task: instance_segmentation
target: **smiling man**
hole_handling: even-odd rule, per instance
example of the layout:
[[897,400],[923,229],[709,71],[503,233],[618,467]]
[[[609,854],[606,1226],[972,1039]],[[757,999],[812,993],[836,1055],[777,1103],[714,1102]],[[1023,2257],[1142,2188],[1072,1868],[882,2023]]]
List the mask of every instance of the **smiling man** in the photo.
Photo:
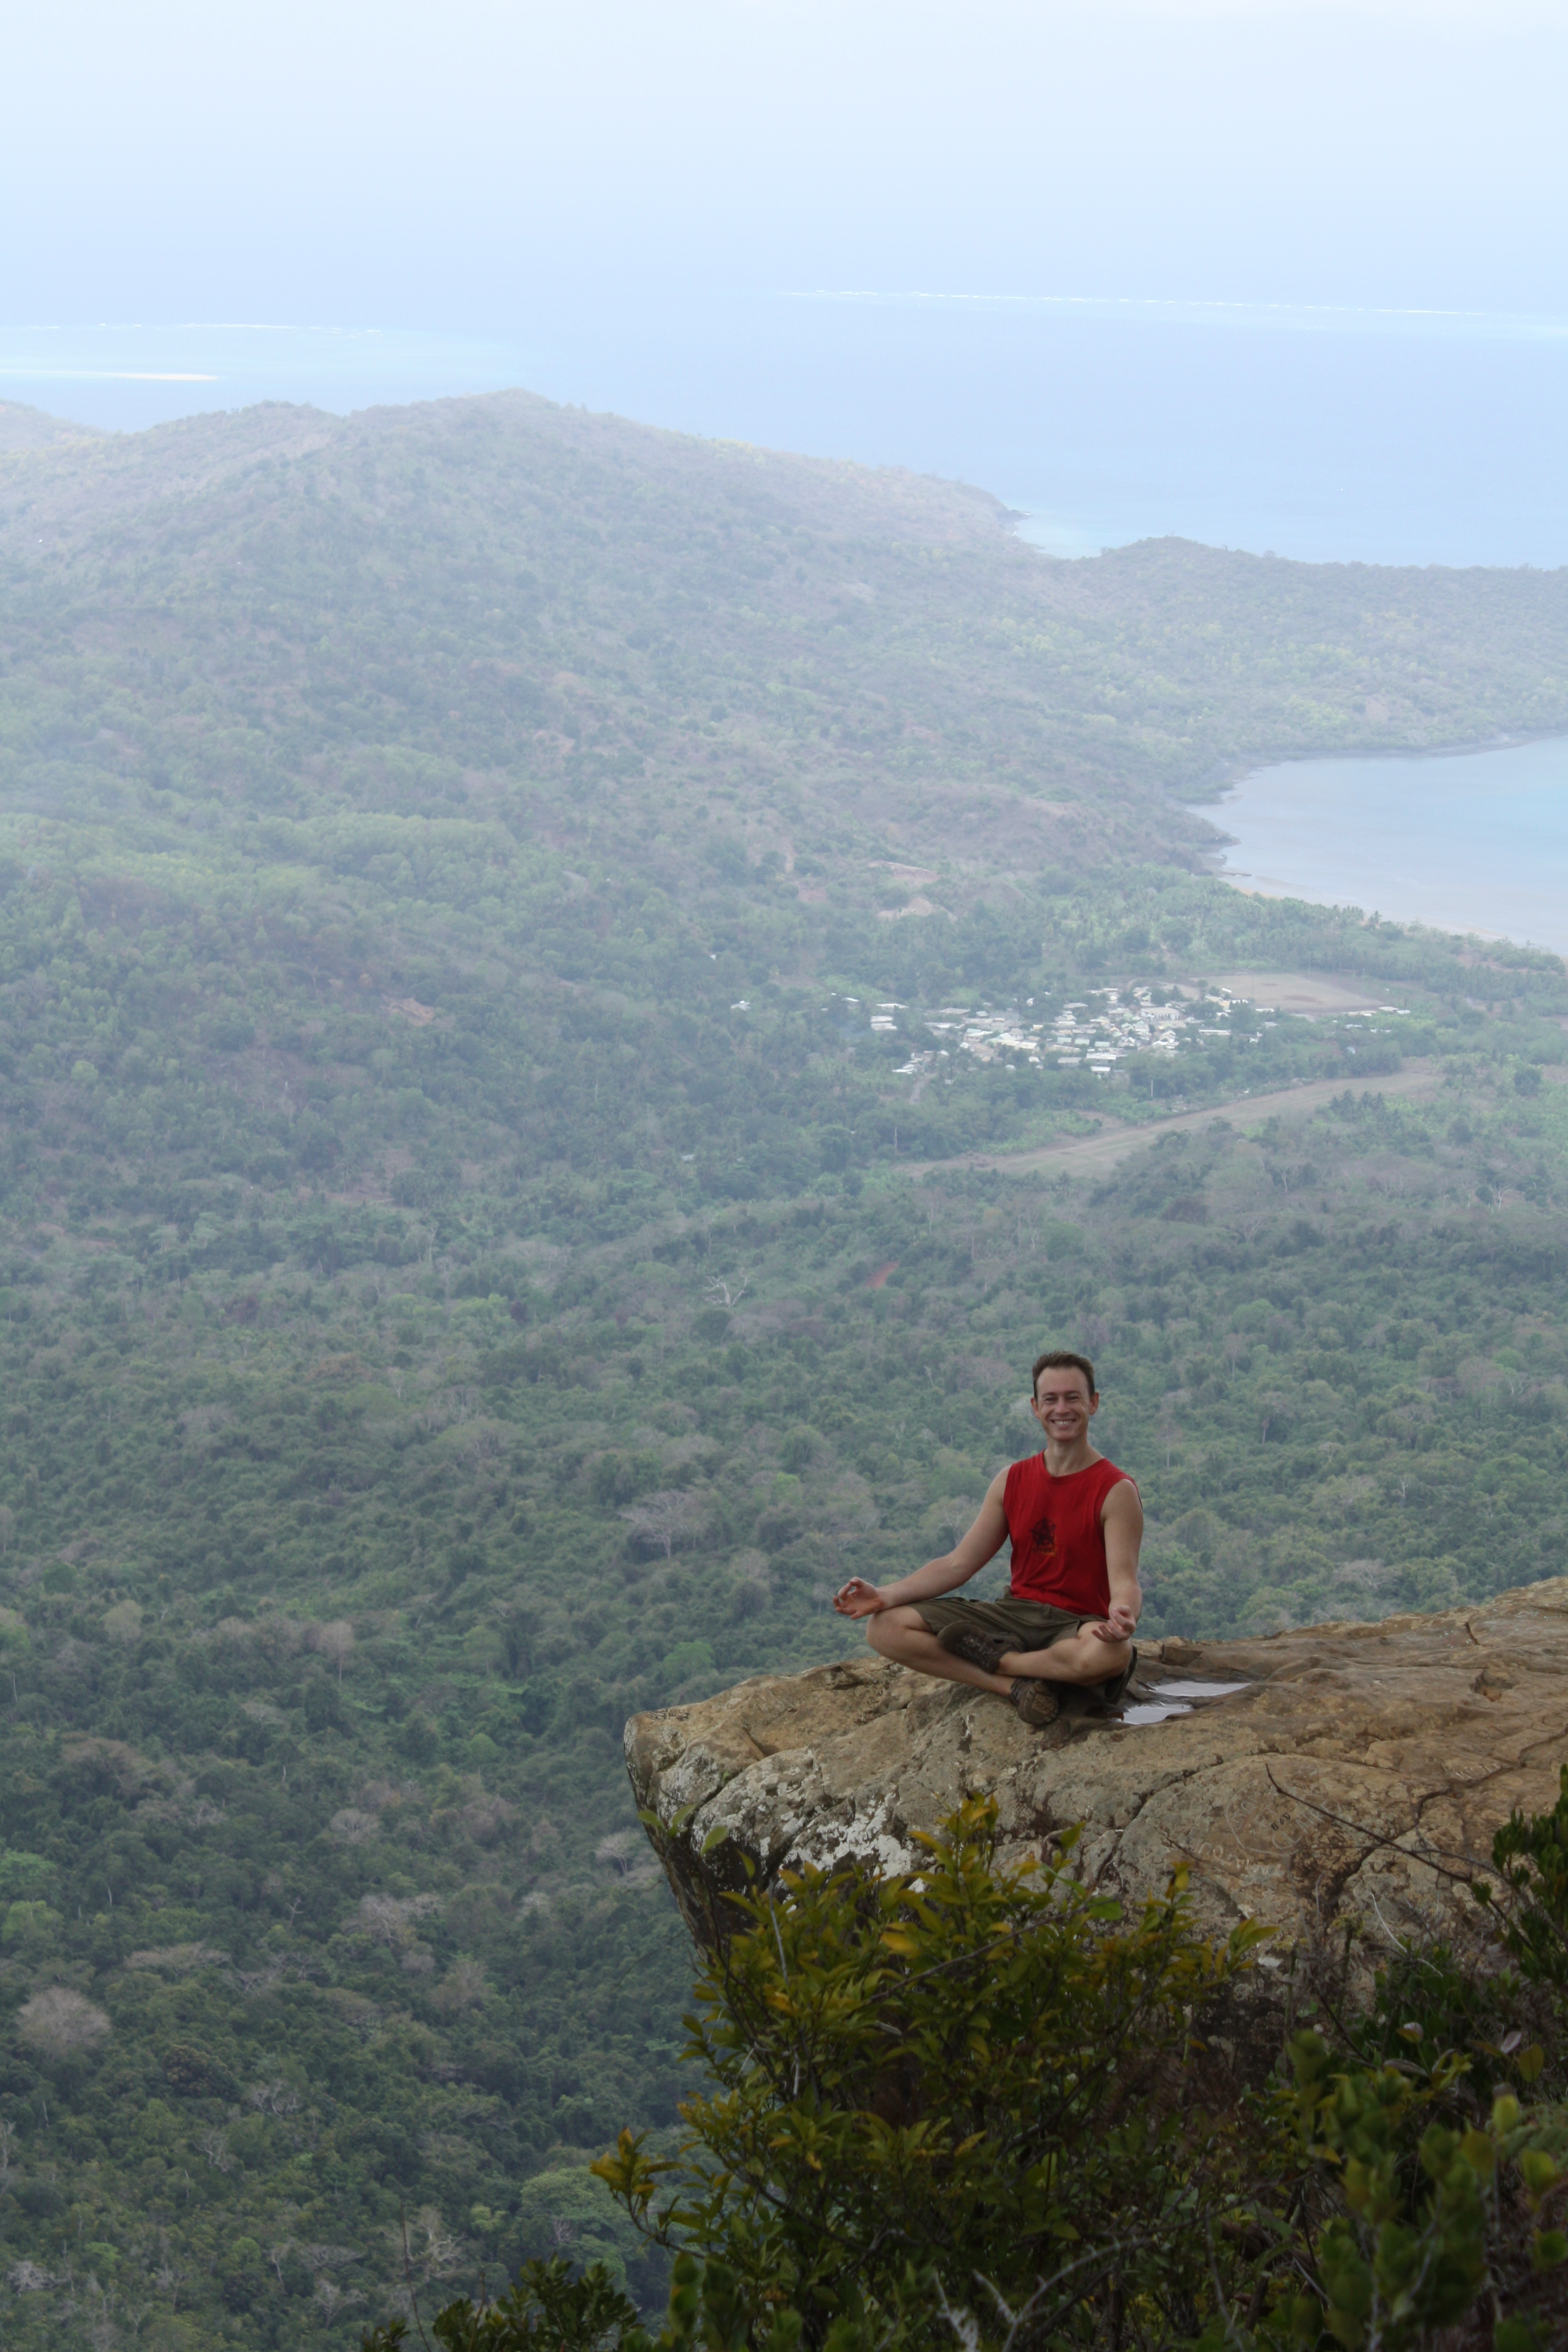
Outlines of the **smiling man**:
[[[1045,1437],[1044,1450],[997,1473],[974,1521],[954,1549],[886,1589],[852,1578],[834,1598],[838,1613],[868,1620],[868,1637],[879,1654],[912,1670],[984,1689],[1011,1702],[1026,1723],[1040,1728],[1057,1718],[1062,1685],[1092,1686],[1100,1709],[1118,1704],[1137,1664],[1131,1639],[1142,1602],[1137,1573],[1143,1513],[1132,1478],[1094,1450],[1088,1433],[1100,1403],[1092,1363],[1076,1352],[1048,1351],[1033,1367],[1032,1410]],[[981,1570],[1011,1539],[1010,1590],[993,1602],[946,1599]]]

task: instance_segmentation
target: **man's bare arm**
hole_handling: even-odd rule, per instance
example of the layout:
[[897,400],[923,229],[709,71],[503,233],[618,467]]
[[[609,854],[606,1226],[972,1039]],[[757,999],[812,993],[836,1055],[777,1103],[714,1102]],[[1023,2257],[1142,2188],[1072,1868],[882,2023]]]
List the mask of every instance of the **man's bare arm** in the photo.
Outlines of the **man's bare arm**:
[[1102,1507],[1101,1523],[1105,1540],[1110,1605],[1108,1619],[1092,1629],[1102,1639],[1114,1642],[1130,1639],[1143,1605],[1139,1576],[1139,1558],[1144,1518],[1137,1488],[1131,1479],[1123,1479],[1111,1488]]
[[994,1557],[1006,1538],[1007,1530],[1003,1501],[1006,1473],[1002,1471],[992,1483],[976,1517],[960,1542],[947,1554],[931,1560],[896,1583],[881,1589],[858,1579],[851,1579],[835,1597],[835,1609],[840,1613],[858,1618],[878,1613],[882,1610],[940,1596],[967,1582]]

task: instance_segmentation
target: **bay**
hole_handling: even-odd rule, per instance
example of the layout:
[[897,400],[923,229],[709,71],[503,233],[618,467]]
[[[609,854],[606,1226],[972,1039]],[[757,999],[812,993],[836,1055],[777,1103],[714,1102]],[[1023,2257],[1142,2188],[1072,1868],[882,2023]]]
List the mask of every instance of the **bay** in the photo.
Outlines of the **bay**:
[[1258,771],[1233,788],[1215,814],[1231,839],[1221,869],[1224,879],[1261,894],[1357,907],[1395,920],[1512,940],[1568,955],[1568,737],[1436,756],[1349,758],[1286,763]]

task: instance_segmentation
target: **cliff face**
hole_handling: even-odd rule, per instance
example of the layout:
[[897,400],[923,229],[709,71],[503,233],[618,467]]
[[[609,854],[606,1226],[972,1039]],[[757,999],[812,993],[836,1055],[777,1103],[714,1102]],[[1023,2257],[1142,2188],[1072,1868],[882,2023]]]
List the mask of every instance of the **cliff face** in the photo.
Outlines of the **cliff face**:
[[1250,1916],[1279,1929],[1262,1967],[1341,1920],[1359,1922],[1371,1955],[1409,1931],[1473,1934],[1478,1912],[1463,1885],[1443,1874],[1486,1864],[1493,1832],[1513,1809],[1549,1811],[1568,1751],[1568,1578],[1519,1589],[1471,1612],[1394,1618],[1376,1625],[1331,1624],[1252,1642],[1151,1644],[1143,1653],[1131,1713],[1146,1712],[1174,1682],[1218,1683],[1230,1688],[1162,1721],[1068,1719],[1033,1735],[1002,1701],[922,1679],[867,1655],[793,1676],[754,1679],[704,1702],[633,1717],[625,1740],[637,1801],[665,1826],[656,1843],[688,1924],[706,1941],[747,1855],[764,1885],[782,1870],[861,1857],[889,1872],[918,1865],[911,1833],[933,1827],[971,1793],[995,1796],[1006,1858],[1039,1851],[1070,1823],[1085,1824],[1080,1861],[1103,1889],[1137,1905],[1185,1862],[1198,1922],[1218,1933]]

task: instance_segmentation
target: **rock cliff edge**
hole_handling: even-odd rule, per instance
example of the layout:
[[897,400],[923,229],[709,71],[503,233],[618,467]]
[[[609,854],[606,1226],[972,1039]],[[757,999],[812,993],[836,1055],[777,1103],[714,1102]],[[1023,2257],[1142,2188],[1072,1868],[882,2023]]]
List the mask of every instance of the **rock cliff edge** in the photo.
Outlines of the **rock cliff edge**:
[[1040,1850],[1070,1823],[1085,1825],[1080,1861],[1103,1889],[1138,1904],[1185,1863],[1197,1920],[1212,1933],[1251,1916],[1278,1928],[1277,1951],[1352,1916],[1364,1928],[1370,1953],[1411,1930],[1462,1935],[1477,1915],[1464,1886],[1443,1874],[1486,1863],[1493,1832],[1513,1809],[1549,1811],[1568,1751],[1568,1578],[1513,1591],[1470,1611],[1321,1626],[1258,1640],[1147,1645],[1129,1709],[1133,1717],[1180,1699],[1170,1685],[1198,1681],[1229,1687],[1160,1721],[1068,1719],[1032,1735],[1003,1702],[863,1656],[789,1676],[753,1679],[707,1700],[632,1718],[625,1740],[636,1799],[665,1826],[656,1842],[688,1925],[707,1939],[721,1893],[742,1883],[738,1855],[748,1855],[764,1884],[784,1869],[864,1858],[890,1872],[917,1866],[910,1833],[932,1828],[971,1793],[995,1797],[1005,1859]]

